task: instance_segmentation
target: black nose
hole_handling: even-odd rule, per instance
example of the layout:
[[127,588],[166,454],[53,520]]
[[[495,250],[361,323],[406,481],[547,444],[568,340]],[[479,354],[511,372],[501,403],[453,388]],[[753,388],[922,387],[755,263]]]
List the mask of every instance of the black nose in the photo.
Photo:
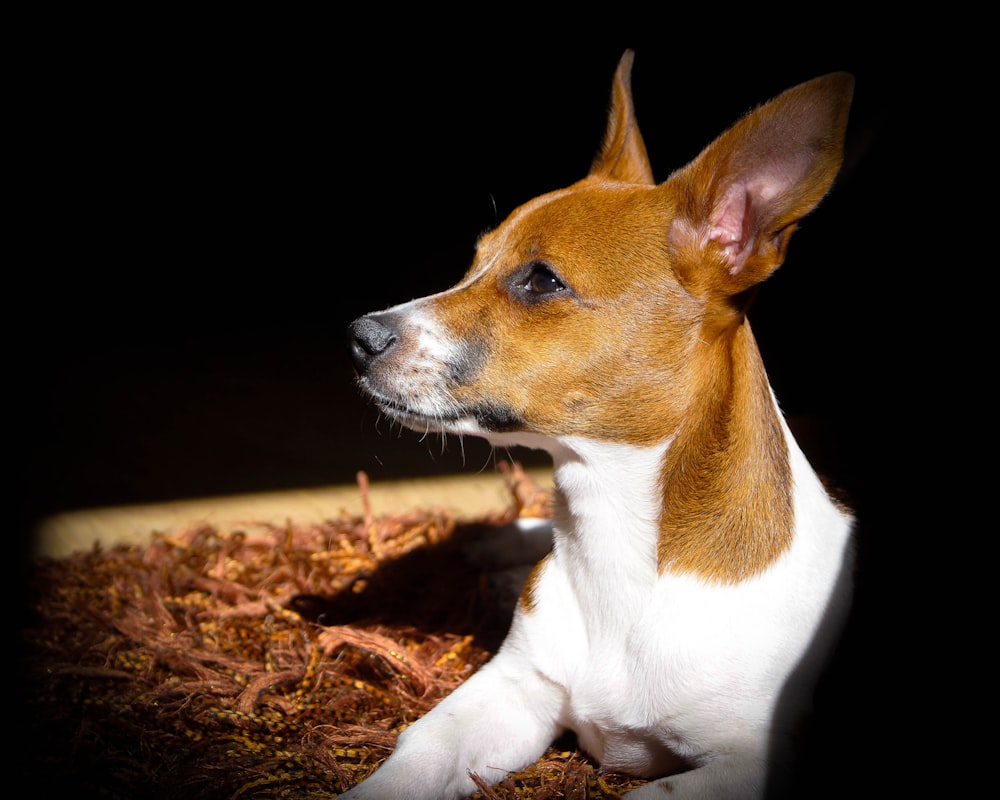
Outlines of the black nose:
[[373,362],[382,354],[391,348],[398,339],[398,334],[388,323],[388,318],[372,315],[362,317],[352,322],[349,328],[349,347],[354,366],[359,375],[364,374]]

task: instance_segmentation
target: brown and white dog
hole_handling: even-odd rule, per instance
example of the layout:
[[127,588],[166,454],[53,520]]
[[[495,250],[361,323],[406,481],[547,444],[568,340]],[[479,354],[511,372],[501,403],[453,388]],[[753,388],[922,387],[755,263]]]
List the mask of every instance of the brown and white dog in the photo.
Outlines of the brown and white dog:
[[618,66],[604,145],[584,180],[527,202],[479,241],[472,268],[455,288],[357,319],[351,326],[351,347],[360,385],[386,415],[415,430],[478,435],[496,445],[544,448],[553,458],[556,493],[552,550],[530,574],[504,645],[490,662],[399,737],[395,751],[372,776],[342,796],[355,800],[449,800],[475,792],[470,772],[494,782],[534,761],[567,728],[604,768],[652,778],[628,798],[758,798],[770,791],[835,634],[849,606],[852,516],[828,494],[789,431],[770,385],[745,313],[757,287],[783,262],[793,229],[826,195],[840,167],[854,78],[845,73],[828,74],[795,87],[748,114],[663,183],[655,183],[633,109],[630,82],[633,53],[627,50]]

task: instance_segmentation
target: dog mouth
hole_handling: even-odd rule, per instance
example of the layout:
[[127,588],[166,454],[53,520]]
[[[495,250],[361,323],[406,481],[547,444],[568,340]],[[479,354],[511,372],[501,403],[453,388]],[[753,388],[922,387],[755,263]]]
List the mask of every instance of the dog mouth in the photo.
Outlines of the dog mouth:
[[374,404],[387,416],[397,422],[418,432],[457,433],[479,434],[512,432],[523,429],[522,419],[503,403],[480,403],[465,405],[451,401],[447,402],[429,403],[430,408],[422,408],[404,400],[383,394],[362,382],[361,387]]
[[366,388],[368,396],[381,412],[398,422],[408,427],[421,431],[443,431],[450,430],[467,417],[457,409],[436,409],[427,411],[416,408],[409,404],[373,391]]

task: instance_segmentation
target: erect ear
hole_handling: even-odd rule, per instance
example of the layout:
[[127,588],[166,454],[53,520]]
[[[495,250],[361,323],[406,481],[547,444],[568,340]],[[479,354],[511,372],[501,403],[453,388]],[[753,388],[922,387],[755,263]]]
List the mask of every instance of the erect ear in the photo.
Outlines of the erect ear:
[[745,116],[666,182],[679,199],[678,213],[669,232],[682,275],[688,280],[727,295],[737,294],[765,279],[782,263],[790,236],[801,218],[814,209],[830,188],[840,166],[854,79],[849,73],[838,72],[819,77],[788,90]]
[[600,152],[591,166],[590,175],[605,177],[617,181],[652,185],[654,181],[645,146],[636,121],[632,99],[630,76],[635,52],[626,50],[620,60],[613,79],[611,105],[605,138]]

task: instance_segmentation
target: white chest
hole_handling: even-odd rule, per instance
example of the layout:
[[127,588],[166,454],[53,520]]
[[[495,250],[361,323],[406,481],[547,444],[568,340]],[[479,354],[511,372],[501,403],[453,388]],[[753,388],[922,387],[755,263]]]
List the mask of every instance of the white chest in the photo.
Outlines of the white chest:
[[[610,476],[594,470],[567,470],[562,475],[571,513],[558,521],[554,549],[537,580],[532,608],[519,610],[509,645],[523,651],[534,667],[564,691],[563,725],[576,731],[582,745],[606,766],[637,772],[661,772],[675,753],[687,758],[727,746],[770,724],[776,707],[826,615],[845,611],[836,586],[847,555],[848,522],[827,499],[810,471],[797,483],[796,510],[804,516],[791,547],[761,575],[735,584],[714,584],[689,575],[657,574],[655,553],[658,522],[654,488],[629,480],[630,493],[624,502],[616,503],[596,492],[598,486],[608,487]],[[651,451],[616,452],[614,462],[644,469],[643,459],[659,456]],[[792,459],[795,467],[809,469],[804,460]]]

